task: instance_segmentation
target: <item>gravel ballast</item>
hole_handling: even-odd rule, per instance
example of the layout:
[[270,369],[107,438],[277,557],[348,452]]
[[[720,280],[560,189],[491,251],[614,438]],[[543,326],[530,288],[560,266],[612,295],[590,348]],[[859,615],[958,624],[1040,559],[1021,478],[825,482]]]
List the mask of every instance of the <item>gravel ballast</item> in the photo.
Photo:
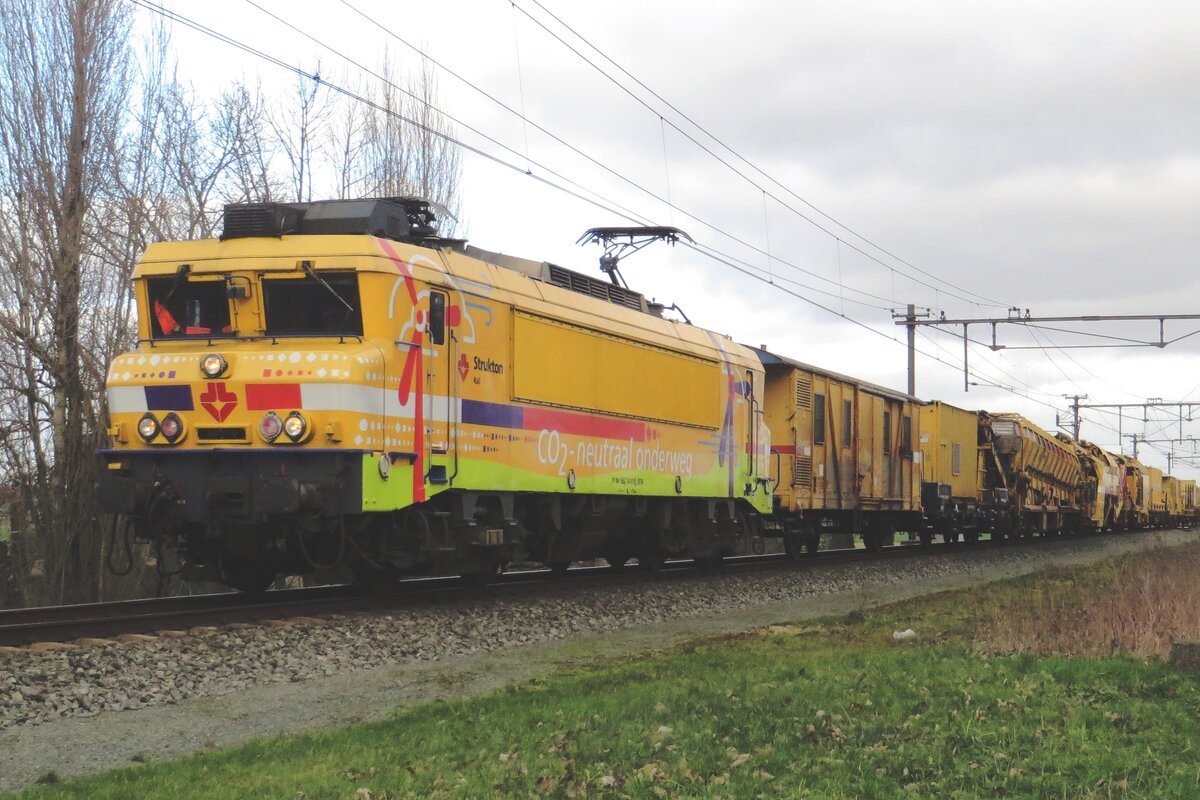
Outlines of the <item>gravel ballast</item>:
[[25,652],[0,656],[0,791],[21,788],[51,771],[64,777],[231,744],[257,737],[381,717],[406,703],[489,690],[570,663],[626,657],[682,643],[688,639],[851,610],[1035,571],[1046,566],[1085,563],[1117,554],[1198,541],[1200,532],[1167,532],[1034,543],[882,561],[815,565],[801,569],[718,573],[608,588],[565,588],[554,593],[456,601],[447,605],[348,615],[282,626],[258,625],[41,653]]

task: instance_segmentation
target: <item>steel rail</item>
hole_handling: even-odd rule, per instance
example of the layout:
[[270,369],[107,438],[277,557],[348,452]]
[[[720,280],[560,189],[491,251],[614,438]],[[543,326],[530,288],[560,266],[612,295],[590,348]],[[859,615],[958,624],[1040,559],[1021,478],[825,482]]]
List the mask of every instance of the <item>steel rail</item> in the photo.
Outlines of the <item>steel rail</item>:
[[[605,588],[762,570],[815,571],[840,563],[876,561],[941,554],[965,554],[993,548],[1041,544],[1043,538],[989,540],[974,544],[938,542],[924,547],[916,543],[898,543],[873,551],[862,548],[825,550],[795,559],[783,553],[725,557],[717,567],[692,560],[669,560],[655,569],[626,568],[618,571],[606,566],[579,566],[560,574],[544,568],[503,572],[485,587],[466,586],[458,576],[409,578],[398,581],[390,591],[371,593],[347,584],[271,590],[258,595],[233,592],[7,610],[0,610],[0,646],[20,646],[40,642],[66,642],[83,638],[101,639],[128,634],[141,634],[242,622],[263,623],[274,620],[401,607],[413,607],[472,599],[493,599],[522,592],[537,594],[560,590]],[[1051,541],[1085,541],[1095,536],[1045,537]],[[1128,534],[1109,532],[1105,536]]]

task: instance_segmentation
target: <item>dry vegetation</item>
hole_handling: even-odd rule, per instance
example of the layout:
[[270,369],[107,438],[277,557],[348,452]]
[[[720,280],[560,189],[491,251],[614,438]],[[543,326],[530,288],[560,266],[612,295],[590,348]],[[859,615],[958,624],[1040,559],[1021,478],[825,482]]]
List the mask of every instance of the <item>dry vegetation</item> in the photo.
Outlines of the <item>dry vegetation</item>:
[[989,593],[972,601],[977,624],[976,639],[983,648],[993,651],[1095,656],[1123,652],[1141,656],[1166,657],[1173,641],[1200,637],[1200,549],[1174,548],[1080,570],[1053,570],[1010,586],[1008,591]]

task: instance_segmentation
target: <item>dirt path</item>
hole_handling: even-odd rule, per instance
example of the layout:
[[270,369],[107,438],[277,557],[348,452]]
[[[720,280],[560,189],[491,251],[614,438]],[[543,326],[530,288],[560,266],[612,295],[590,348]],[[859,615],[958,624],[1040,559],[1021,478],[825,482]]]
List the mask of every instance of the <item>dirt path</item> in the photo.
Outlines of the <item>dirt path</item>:
[[349,672],[297,683],[256,686],[230,695],[189,700],[174,704],[14,728],[0,733],[0,792],[26,787],[50,771],[64,778],[142,762],[165,760],[204,750],[235,745],[251,739],[343,725],[386,717],[397,708],[438,698],[450,698],[481,694],[561,668],[596,664],[670,649],[690,641],[767,625],[833,615],[1032,572],[1041,567],[1085,564],[1123,553],[1200,541],[1200,532],[1171,531],[1128,537],[1106,537],[1047,547],[1045,559],[1013,566],[971,566],[955,574],[911,581],[883,584],[797,601],[771,603],[702,619],[692,618],[573,638],[569,641],[526,646],[445,661],[405,664]]

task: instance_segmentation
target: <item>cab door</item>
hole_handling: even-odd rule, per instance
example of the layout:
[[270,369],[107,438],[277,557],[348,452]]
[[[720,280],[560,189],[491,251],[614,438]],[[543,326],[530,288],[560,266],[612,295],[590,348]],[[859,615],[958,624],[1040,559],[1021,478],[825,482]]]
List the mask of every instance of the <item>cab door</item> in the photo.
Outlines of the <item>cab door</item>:
[[427,372],[427,388],[424,399],[426,481],[433,491],[451,484],[456,474],[456,441],[459,405],[458,401],[459,381],[456,374],[456,361],[459,356],[456,337],[447,322],[448,295],[443,291],[431,289],[428,296],[428,320],[426,341],[428,345]]

